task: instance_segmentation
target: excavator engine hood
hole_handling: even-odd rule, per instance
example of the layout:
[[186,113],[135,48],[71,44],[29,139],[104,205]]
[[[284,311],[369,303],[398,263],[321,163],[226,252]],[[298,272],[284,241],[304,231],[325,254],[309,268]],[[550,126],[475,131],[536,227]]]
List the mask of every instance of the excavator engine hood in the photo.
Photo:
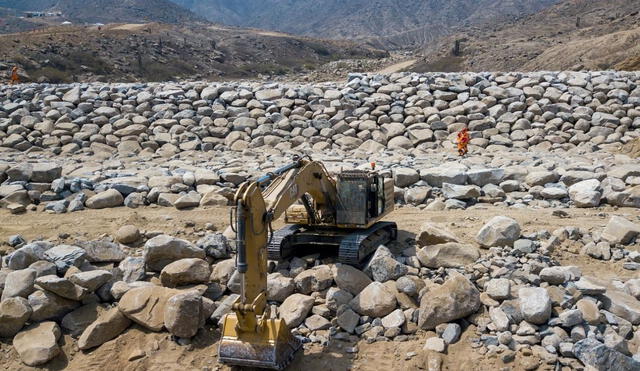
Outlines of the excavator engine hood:
[[300,340],[292,335],[282,319],[270,319],[263,322],[261,330],[254,333],[246,332],[239,332],[236,327],[237,319],[235,313],[230,313],[224,319],[222,331],[222,338],[219,345],[219,361],[225,364],[238,366],[255,367],[282,370],[288,365],[302,345]]

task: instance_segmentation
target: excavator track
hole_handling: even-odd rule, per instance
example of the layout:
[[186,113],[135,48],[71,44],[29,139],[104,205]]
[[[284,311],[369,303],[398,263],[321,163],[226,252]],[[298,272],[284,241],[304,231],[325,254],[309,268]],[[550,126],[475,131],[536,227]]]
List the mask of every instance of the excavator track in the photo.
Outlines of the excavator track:
[[306,229],[302,226],[296,225],[290,225],[274,232],[268,247],[268,259],[273,260],[281,260],[289,257],[294,253],[296,246],[311,245],[325,245],[338,247],[338,258],[341,263],[353,265],[358,265],[376,250],[376,248],[397,238],[397,225],[393,222],[379,222],[368,228],[360,230],[352,230]]

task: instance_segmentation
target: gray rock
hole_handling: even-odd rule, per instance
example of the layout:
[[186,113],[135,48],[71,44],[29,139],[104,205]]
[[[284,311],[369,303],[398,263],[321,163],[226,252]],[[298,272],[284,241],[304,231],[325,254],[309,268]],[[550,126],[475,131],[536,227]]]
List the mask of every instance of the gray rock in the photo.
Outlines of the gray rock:
[[446,183],[442,183],[442,190],[443,194],[447,199],[468,200],[477,198],[481,196],[481,191],[479,187],[474,185],[467,185],[469,186],[452,184]]
[[511,218],[503,216],[497,216],[493,218],[483,226],[476,236],[476,241],[483,247],[507,246],[511,247],[515,241],[519,239],[521,231],[518,222]]
[[453,344],[457,342],[459,340],[462,330],[460,325],[456,323],[449,323],[442,334],[442,338],[446,344]]
[[63,274],[72,266],[79,267],[85,260],[86,253],[85,250],[77,246],[67,245],[58,245],[44,252],[44,258],[48,261],[56,265],[59,273]]
[[337,317],[337,323],[340,327],[347,332],[353,334],[360,320],[360,316],[351,309],[345,307],[344,310],[339,313]]
[[174,261],[186,258],[194,258],[205,259],[205,252],[187,241],[166,235],[159,235],[147,241],[144,247],[144,258],[147,269],[154,271],[161,271],[167,265]]
[[183,338],[190,338],[195,336],[201,326],[203,326],[206,318],[204,314],[203,301],[201,296],[194,292],[186,292],[171,297],[167,302],[164,312],[164,323],[166,328],[172,335]]
[[428,330],[433,329],[440,324],[454,321],[474,313],[481,307],[480,294],[473,284],[465,277],[458,273],[452,273],[443,285],[430,289],[428,295],[423,295],[421,299],[419,316],[418,321],[418,326],[423,329]]
[[38,286],[61,297],[72,300],[79,301],[83,299],[89,294],[88,290],[71,282],[70,280],[53,275],[36,278],[35,282]]
[[118,308],[114,307],[102,314],[83,331],[78,341],[78,345],[79,349],[84,350],[90,349],[99,346],[108,341],[113,339],[122,333],[130,326],[131,322]]
[[577,358],[585,365],[593,367],[598,370],[619,371],[623,371],[640,369],[640,363],[632,358],[607,347],[596,339],[590,338],[578,341],[574,346],[574,352]]
[[76,241],[76,245],[84,249],[85,251],[86,260],[92,263],[99,263],[120,262],[126,258],[126,254],[118,244],[105,239],[101,240],[89,241]]
[[13,297],[0,302],[0,338],[7,338],[12,337],[21,330],[31,316],[32,310],[27,300],[22,297]]
[[609,221],[601,236],[601,238],[614,244],[630,244],[640,233],[640,225],[631,222],[623,217],[617,216],[613,216]]
[[294,328],[301,324],[313,307],[314,301],[312,297],[300,294],[293,294],[286,299],[279,308],[280,318],[283,319],[289,328]]
[[121,193],[114,189],[110,189],[103,192],[97,194],[87,199],[86,203],[86,207],[92,209],[100,209],[121,206],[124,204],[124,198]]
[[34,285],[37,273],[35,269],[29,268],[15,271],[8,273],[4,282],[4,288],[2,292],[1,300],[2,302],[10,298],[17,297],[27,298],[34,290]]
[[22,362],[28,366],[37,366],[46,363],[55,357],[60,353],[60,349],[57,343],[62,334],[58,325],[54,322],[44,322],[36,324],[30,326],[16,335],[13,340],[13,346],[16,350]]
[[320,265],[304,271],[298,274],[294,279],[297,291],[307,295],[315,292],[322,291],[330,287],[333,282],[333,274],[330,267],[326,265]]
[[396,307],[396,298],[394,293],[383,284],[379,282],[373,282],[355,296],[355,298],[349,304],[352,309],[361,315],[364,315],[372,317],[382,317],[392,312]]
[[211,269],[209,265],[205,260],[197,258],[187,258],[178,260],[167,265],[162,270],[160,276],[160,280],[163,286],[168,287],[175,287],[193,284],[204,283],[208,282],[211,274]]
[[84,288],[91,292],[95,291],[100,287],[105,284],[112,279],[113,275],[111,272],[103,270],[95,270],[89,271],[76,273],[70,276],[69,280],[75,284]]
[[282,302],[289,296],[294,293],[295,289],[295,284],[293,278],[286,277],[281,274],[276,272],[268,275],[267,280],[267,300],[271,301]]
[[445,243],[426,247],[425,247],[417,251],[417,256],[423,266],[434,269],[437,269],[441,267],[448,268],[457,268],[474,263],[480,256],[478,249],[470,245],[455,243]]
[[38,321],[61,319],[65,315],[80,306],[80,303],[76,301],[64,298],[46,290],[38,290],[28,296],[29,304],[33,310],[30,319],[31,322]]
[[230,257],[230,253],[231,249],[228,241],[226,237],[221,233],[210,233],[200,239],[196,242],[196,246],[201,249],[205,251],[206,255],[214,258],[215,259],[225,259]]
[[521,313],[526,321],[533,324],[545,324],[550,317],[551,313],[551,300],[548,293],[544,288],[534,287],[522,287],[518,292]]
[[336,264],[335,269],[334,277],[336,284],[339,288],[348,292],[356,296],[359,293],[373,281],[363,272],[349,265],[343,264]]
[[46,241],[36,241],[21,247],[8,256],[7,261],[7,268],[14,270],[19,270],[24,269],[35,262],[45,259],[44,253],[54,245]]

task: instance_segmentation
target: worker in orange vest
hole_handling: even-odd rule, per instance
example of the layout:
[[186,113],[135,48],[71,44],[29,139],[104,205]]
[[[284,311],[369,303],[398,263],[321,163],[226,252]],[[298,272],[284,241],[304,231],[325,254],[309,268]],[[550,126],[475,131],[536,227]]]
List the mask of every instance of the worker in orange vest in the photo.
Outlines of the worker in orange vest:
[[10,84],[12,85],[17,84],[21,81],[20,80],[18,73],[18,67],[16,66],[15,65],[12,69],[11,75],[11,79]]
[[468,144],[470,140],[469,133],[467,128],[464,128],[458,133],[457,138],[457,144],[459,155],[462,156],[466,155],[468,151]]

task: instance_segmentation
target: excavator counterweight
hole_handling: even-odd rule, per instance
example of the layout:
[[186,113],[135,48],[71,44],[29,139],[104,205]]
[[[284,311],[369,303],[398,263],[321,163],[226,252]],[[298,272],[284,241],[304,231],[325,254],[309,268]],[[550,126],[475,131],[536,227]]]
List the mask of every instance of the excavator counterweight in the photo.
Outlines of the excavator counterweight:
[[[223,319],[222,338],[219,345],[219,362],[231,365],[259,367],[281,370],[287,366],[301,345],[301,341],[292,335],[285,321],[272,317],[267,302],[267,259],[281,259],[295,252],[296,248],[305,247],[338,246],[340,261],[349,264],[358,264],[375,250],[378,246],[396,238],[397,230],[395,223],[379,221],[393,210],[393,180],[384,178],[374,171],[343,171],[336,179],[332,178],[321,163],[310,160],[297,158],[293,163],[253,181],[242,184],[235,195],[235,210],[236,220],[232,225],[236,233],[237,260],[236,266],[241,278],[241,295],[232,306],[232,312]],[[274,233],[270,224],[286,213],[286,223],[294,223]]]

